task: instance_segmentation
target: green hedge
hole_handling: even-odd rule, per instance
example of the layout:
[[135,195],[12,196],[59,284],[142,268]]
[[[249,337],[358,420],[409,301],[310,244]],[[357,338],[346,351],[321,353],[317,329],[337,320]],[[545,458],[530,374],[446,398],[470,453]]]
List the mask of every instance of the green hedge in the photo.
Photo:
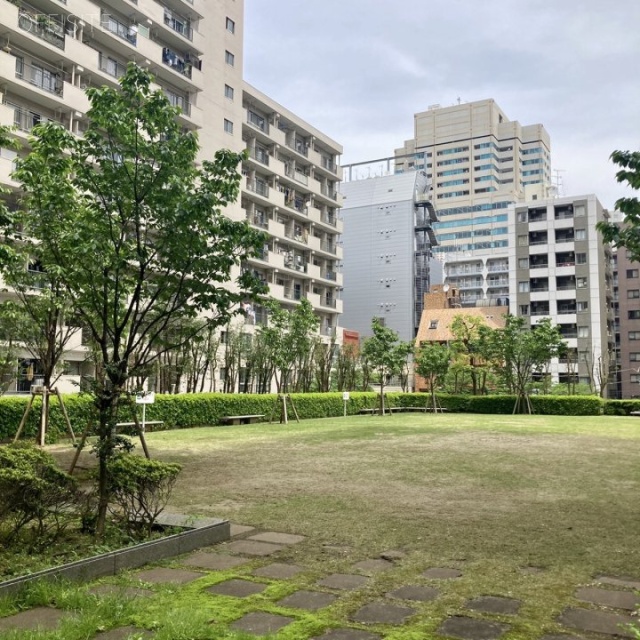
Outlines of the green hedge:
[[[171,429],[220,424],[220,417],[230,415],[264,414],[268,421],[272,415],[275,422],[279,420],[279,408],[274,395],[204,393],[200,394],[156,395],[156,403],[147,406],[147,420],[164,421],[164,429]],[[604,401],[597,397],[587,396],[530,396],[534,413],[550,415],[597,415],[604,412],[610,415],[628,415],[630,411],[640,410],[640,401]],[[479,396],[438,394],[438,401],[442,407],[456,413],[511,414],[515,403],[514,396]],[[344,408],[342,393],[312,393],[308,394],[290,394],[301,419],[342,416]],[[0,399],[0,441],[13,438],[29,397],[6,396]],[[74,429],[78,435],[86,427],[92,412],[92,402],[88,395],[73,394],[65,396],[65,404]],[[430,393],[388,393],[386,402],[387,406],[423,407],[430,405]],[[378,394],[374,392],[351,392],[347,407],[348,415],[357,415],[361,409],[378,407]],[[48,441],[53,442],[66,433],[66,427],[55,397],[51,401],[52,409]],[[41,400],[36,399],[25,432],[25,437],[34,438],[37,430]],[[120,420],[124,422],[133,420],[131,416],[124,408]]]

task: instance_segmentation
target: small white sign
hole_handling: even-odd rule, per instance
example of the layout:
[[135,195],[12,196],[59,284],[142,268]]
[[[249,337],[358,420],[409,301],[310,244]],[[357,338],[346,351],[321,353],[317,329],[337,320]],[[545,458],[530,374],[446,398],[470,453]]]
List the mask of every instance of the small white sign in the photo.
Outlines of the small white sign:
[[344,391],[346,392],[343,392],[343,399],[344,401],[348,401],[350,399],[350,395],[348,391]]
[[145,394],[136,394],[136,404],[153,404],[155,401],[155,392],[150,392]]

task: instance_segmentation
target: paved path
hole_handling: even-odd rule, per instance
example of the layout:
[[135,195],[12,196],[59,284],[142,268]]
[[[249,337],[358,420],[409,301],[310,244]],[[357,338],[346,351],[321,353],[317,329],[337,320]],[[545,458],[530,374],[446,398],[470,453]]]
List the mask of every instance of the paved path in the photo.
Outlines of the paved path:
[[[343,572],[310,577],[305,581],[305,567],[278,559],[282,551],[306,543],[303,536],[271,531],[257,531],[250,526],[232,525],[232,541],[191,553],[176,560],[131,574],[132,585],[123,586],[102,582],[88,588],[98,598],[119,595],[134,598],[154,598],[154,585],[189,585],[202,578],[224,572],[226,578],[202,589],[209,597],[241,599],[245,605],[240,616],[229,623],[229,627],[258,637],[279,632],[294,624],[306,614],[332,607],[345,612],[336,622],[311,638],[307,633],[299,640],[377,640],[390,635],[396,639],[404,628],[415,639],[416,623],[429,615],[430,607],[442,597],[442,591],[450,581],[464,579],[464,570],[457,567],[426,567],[408,580],[402,568],[404,552],[393,550],[345,567]],[[609,640],[635,637],[627,626],[638,619],[630,616],[640,605],[640,578],[599,575],[590,584],[576,585],[574,597],[559,615],[549,618],[547,626],[531,635],[531,640]],[[459,611],[452,611],[437,622],[437,630],[429,636],[437,639],[492,640],[508,636],[527,604],[509,596],[506,584],[505,593],[479,594],[467,599]],[[7,630],[54,630],[75,614],[51,607],[37,607],[0,618],[0,638]],[[128,625],[99,632],[92,637],[98,640],[114,640],[135,637],[154,638],[153,631]],[[296,588],[270,601],[263,593],[273,585],[282,585],[295,579]],[[380,576],[394,586],[381,596],[367,596],[368,588]],[[358,604],[350,609],[345,603],[355,596]],[[394,572],[403,574],[402,582],[393,581]]]

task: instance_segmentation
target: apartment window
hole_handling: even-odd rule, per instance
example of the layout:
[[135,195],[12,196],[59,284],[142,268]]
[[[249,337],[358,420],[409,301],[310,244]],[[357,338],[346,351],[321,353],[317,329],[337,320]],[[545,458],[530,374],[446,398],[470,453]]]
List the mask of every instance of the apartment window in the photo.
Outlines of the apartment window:
[[431,320],[430,322],[429,329],[437,329],[438,325],[438,321],[437,319],[435,320]]
[[518,291],[521,293],[525,293],[529,292],[530,288],[529,282],[527,281],[522,281],[518,283]]
[[640,383],[640,374],[631,374],[630,377],[630,382],[633,383]]
[[583,264],[587,264],[587,254],[585,253],[576,253],[575,256],[576,260],[576,264],[583,265]]
[[587,286],[587,278],[585,277],[579,277],[577,278],[576,279],[576,288],[586,288]]
[[229,100],[233,100],[234,98],[234,88],[226,84],[225,85],[225,97],[229,99]]
[[587,236],[586,229],[576,229],[575,232],[575,240],[586,240]]
[[517,213],[517,221],[520,223],[526,223],[527,221],[527,211],[522,211]]
[[640,297],[640,289],[631,289],[627,291],[627,298],[632,299],[639,299]]
[[577,331],[578,338],[584,338],[589,337],[589,327],[587,326],[579,326],[578,329],[578,333]]
[[518,246],[527,246],[528,244],[528,235],[522,235],[518,236]]
[[637,269],[627,269],[626,272],[626,278],[630,279],[634,279],[639,277],[639,270]]
[[518,261],[518,267],[521,269],[528,269],[529,267],[529,258],[520,258]]
[[574,217],[584,217],[586,213],[585,206],[581,205],[577,205],[579,206],[574,206]]
[[235,55],[227,50],[225,52],[225,61],[228,65],[233,66],[234,66],[235,62]]
[[228,17],[226,19],[226,29],[231,33],[235,33],[235,21]]
[[528,316],[529,314],[529,305],[519,305],[519,315],[524,316]]
[[629,310],[628,313],[628,319],[633,320],[640,319],[640,310]]
[[629,361],[634,362],[640,362],[640,352],[631,352],[629,355]]
[[640,331],[629,331],[628,334],[628,339],[631,341],[640,340]]
[[580,312],[584,312],[588,310],[588,301],[578,301],[577,304],[577,311]]
[[225,132],[229,134],[233,134],[233,122],[227,119],[224,119],[224,128]]

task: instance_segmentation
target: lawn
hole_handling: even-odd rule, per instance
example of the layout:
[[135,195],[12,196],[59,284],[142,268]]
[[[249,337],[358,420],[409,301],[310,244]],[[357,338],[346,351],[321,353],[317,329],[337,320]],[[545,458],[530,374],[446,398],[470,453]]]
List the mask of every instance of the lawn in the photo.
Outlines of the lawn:
[[[431,630],[446,616],[459,610],[466,599],[481,595],[506,595],[523,601],[522,611],[507,638],[538,638],[541,630],[560,632],[553,621],[564,608],[577,602],[572,598],[577,586],[589,583],[597,574],[640,576],[640,552],[638,548],[638,490],[640,486],[640,419],[621,417],[502,416],[405,414],[382,417],[365,416],[305,421],[299,424],[204,428],[148,434],[152,456],[184,465],[169,510],[198,515],[216,516],[263,529],[307,535],[305,544],[287,550],[283,557],[320,574],[345,570],[349,565],[394,548],[407,554],[392,577],[379,576],[365,595],[369,599],[431,566],[462,569],[464,577],[443,587],[442,596],[432,603],[422,629]],[[52,451],[65,462],[70,454],[67,446],[57,444]]]

